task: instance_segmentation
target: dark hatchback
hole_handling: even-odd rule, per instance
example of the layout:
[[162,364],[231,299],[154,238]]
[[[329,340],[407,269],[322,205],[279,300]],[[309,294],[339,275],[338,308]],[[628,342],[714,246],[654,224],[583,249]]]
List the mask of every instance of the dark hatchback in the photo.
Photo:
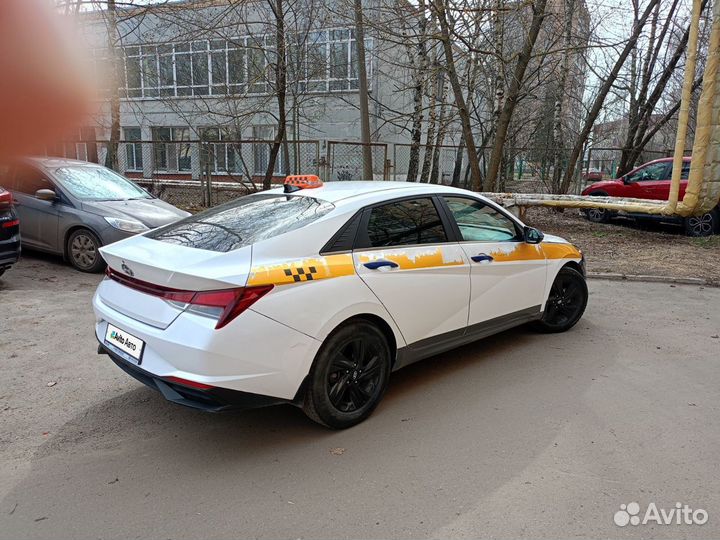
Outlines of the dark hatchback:
[[14,208],[12,194],[1,187],[0,188],[0,276],[17,261],[20,255],[20,223]]

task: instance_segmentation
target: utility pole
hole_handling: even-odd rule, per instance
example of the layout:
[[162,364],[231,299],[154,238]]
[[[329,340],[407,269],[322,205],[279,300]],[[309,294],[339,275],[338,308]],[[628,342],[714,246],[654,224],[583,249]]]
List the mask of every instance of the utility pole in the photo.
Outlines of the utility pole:
[[355,0],[354,6],[355,22],[355,36],[357,52],[357,64],[359,84],[359,103],[361,127],[362,157],[363,155],[363,179],[368,180],[373,180],[372,149],[370,145],[370,126],[369,117],[368,84],[365,57],[364,25],[363,20],[362,0]]

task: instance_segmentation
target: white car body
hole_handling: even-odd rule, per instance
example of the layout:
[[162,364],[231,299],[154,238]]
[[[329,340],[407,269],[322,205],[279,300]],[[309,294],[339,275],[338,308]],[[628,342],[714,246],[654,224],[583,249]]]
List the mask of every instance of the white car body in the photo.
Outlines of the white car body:
[[[120,367],[179,403],[217,411],[230,405],[253,406],[285,401],[297,403],[318,351],[328,336],[347,320],[360,316],[376,323],[386,334],[394,356],[394,370],[414,361],[541,317],[554,278],[563,266],[570,265],[584,273],[582,253],[561,238],[546,236],[539,244],[520,241],[479,242],[454,240],[435,244],[332,250],[328,243],[367,207],[403,198],[453,196],[476,200],[509,218],[521,230],[524,224],[490,201],[474,193],[445,186],[392,182],[335,182],[313,189],[302,189],[287,196],[313,198],[331,209],[307,225],[227,252],[189,247],[140,235],[100,249],[115,279],[103,279],[93,299],[97,336],[103,352],[107,352]],[[171,289],[201,291],[272,285],[272,289],[221,329],[215,329],[219,319],[192,310],[187,303],[172,301],[142,291],[142,282]],[[140,363],[123,349],[107,341],[108,324],[143,342]],[[391,261],[396,267],[367,268],[374,261]],[[247,197],[285,195],[280,188]],[[139,287],[124,285],[123,278],[140,283]],[[472,261],[479,254],[493,260]]]

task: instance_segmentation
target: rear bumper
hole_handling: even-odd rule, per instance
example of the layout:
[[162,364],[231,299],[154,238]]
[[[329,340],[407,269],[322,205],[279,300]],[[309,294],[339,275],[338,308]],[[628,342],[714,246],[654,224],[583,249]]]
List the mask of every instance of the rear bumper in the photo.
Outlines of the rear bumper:
[[[111,358],[123,360],[123,365],[137,368],[131,375],[135,377],[138,369],[152,379],[166,381],[171,378],[178,378],[213,387],[212,396],[226,390],[267,397],[282,401],[293,401],[308,373],[321,342],[249,309],[223,328],[215,331],[215,320],[195,314],[182,312],[164,330],[125,315],[107,303],[96,293],[93,302],[96,319],[96,337],[105,349],[112,350]],[[139,368],[119,351],[103,345],[108,323],[145,342]]]
[[0,241],[0,268],[6,268],[17,262],[20,256],[21,250],[20,234],[18,233],[9,239]]
[[126,373],[147,386],[158,391],[169,401],[192,408],[210,412],[220,412],[228,410],[247,409],[256,408],[285,403],[292,403],[294,401],[245,392],[216,387],[209,389],[199,389],[188,386],[159,377],[127,361],[100,343],[98,353],[108,355],[116,365]]

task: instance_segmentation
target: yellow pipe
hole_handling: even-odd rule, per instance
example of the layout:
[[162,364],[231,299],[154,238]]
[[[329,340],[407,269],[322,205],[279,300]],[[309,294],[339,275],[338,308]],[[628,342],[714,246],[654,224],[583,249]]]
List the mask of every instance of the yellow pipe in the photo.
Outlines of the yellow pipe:
[[687,47],[688,55],[684,74],[684,78],[678,122],[670,190],[666,212],[670,214],[674,213],[678,202],[679,190],[681,179],[683,159],[688,128],[690,105],[692,94],[692,89],[695,77],[701,4],[701,0],[693,0],[692,13],[689,40]]
[[698,107],[697,124],[693,148],[693,157],[687,189],[682,202],[677,208],[677,213],[682,216],[699,215],[710,211],[717,205],[720,198],[720,50],[720,1],[714,1],[712,27],[708,47],[708,55],[703,80],[703,87]]

